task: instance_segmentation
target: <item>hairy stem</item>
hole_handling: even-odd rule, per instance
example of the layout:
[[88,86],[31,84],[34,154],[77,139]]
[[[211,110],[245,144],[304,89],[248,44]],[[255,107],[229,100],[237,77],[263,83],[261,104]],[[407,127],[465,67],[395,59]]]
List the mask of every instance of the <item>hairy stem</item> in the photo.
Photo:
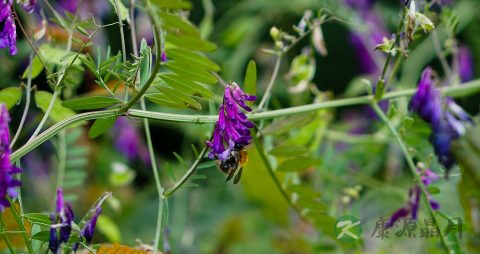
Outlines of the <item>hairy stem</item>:
[[[15,151],[11,156],[12,162],[17,160],[65,128],[81,121],[110,117],[126,114],[133,117],[146,118],[156,120],[175,122],[198,123],[212,123],[218,120],[218,115],[188,115],[154,112],[131,109],[124,113],[120,110],[110,110],[96,111],[78,114],[74,116],[65,119],[55,124],[32,140]],[[269,119],[298,114],[303,113],[311,112],[323,109],[362,104],[370,104],[374,96],[366,96],[328,101],[283,109],[257,113],[248,114],[249,120],[258,120]],[[444,87],[440,89],[444,95],[456,97],[472,94],[480,92],[480,79],[478,79],[459,86],[449,87]],[[399,91],[386,93],[383,98],[388,99],[410,96],[415,92],[415,89],[406,89]]]
[[[149,154],[150,159],[155,182],[158,194],[159,201],[157,222],[155,238],[154,245],[152,253],[157,253],[158,247],[161,237],[162,222],[163,206],[163,197],[162,199],[163,188],[161,183],[159,174],[155,157],[153,145],[150,132],[149,121],[148,119],[144,118],[143,121]],[[142,110],[146,110],[146,106],[144,101],[142,101],[141,106]]]
[[[407,148],[400,135],[390,122],[388,118],[375,101],[370,104],[376,113],[388,128],[396,140],[399,145],[404,156],[411,171],[415,181],[421,188],[423,197],[428,209],[430,214],[435,221],[438,221],[435,213],[429,201],[427,188],[426,187],[421,180],[416,167],[414,164],[413,160],[409,153]],[[451,253],[450,248],[445,239],[440,229],[439,233],[442,244],[445,249],[447,253]]]

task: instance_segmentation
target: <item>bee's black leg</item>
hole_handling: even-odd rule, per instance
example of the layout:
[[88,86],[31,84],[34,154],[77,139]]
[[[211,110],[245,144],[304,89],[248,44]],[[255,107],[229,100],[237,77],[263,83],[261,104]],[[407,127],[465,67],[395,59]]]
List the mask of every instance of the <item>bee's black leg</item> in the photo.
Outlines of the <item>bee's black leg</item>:
[[234,168],[233,170],[229,170],[231,171],[229,172],[227,177],[225,181],[226,182],[230,180],[234,175],[236,170]]
[[240,181],[243,169],[243,167],[241,167],[236,175],[233,183],[236,184]]

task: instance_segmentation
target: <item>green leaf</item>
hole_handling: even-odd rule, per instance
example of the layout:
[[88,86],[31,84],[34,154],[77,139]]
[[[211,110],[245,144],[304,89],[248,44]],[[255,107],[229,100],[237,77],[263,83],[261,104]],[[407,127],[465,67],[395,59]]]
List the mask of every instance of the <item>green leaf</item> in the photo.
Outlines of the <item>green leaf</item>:
[[187,20],[183,18],[178,15],[171,14],[164,12],[159,12],[159,15],[162,19],[162,25],[165,29],[171,33],[177,34],[178,35],[183,34],[193,36],[200,38],[200,33],[197,28],[193,25]]
[[[128,9],[124,6],[121,0],[116,0],[116,2],[118,5],[118,11],[117,16],[119,13],[121,20],[125,21],[126,20],[129,24],[130,22],[129,13]],[[115,11],[116,12],[117,12],[116,7],[115,0],[109,0],[112,6]]]
[[283,146],[278,146],[268,152],[270,154],[277,157],[292,157],[304,155],[309,154],[309,152],[304,146],[286,145],[281,145]]
[[214,43],[204,40],[200,38],[188,35],[178,35],[171,33],[170,33],[166,35],[166,41],[175,45],[182,48],[201,51],[213,51],[216,49],[216,45]]
[[186,1],[176,0],[151,0],[151,3],[159,7],[165,8],[176,9],[191,9],[191,3]]
[[250,60],[247,67],[244,80],[244,90],[246,94],[256,95],[256,89],[257,75],[256,64],[254,60]]
[[171,71],[181,76],[183,76],[192,80],[208,84],[215,84],[217,83],[217,79],[214,75],[207,71],[202,69],[195,68],[191,65],[185,65],[179,62],[174,61],[171,61],[167,62],[166,67]]
[[91,97],[86,97],[73,99],[63,102],[62,105],[70,109],[79,110],[96,109],[109,107],[121,103],[122,101],[118,99],[113,97],[99,96],[93,96]]
[[186,79],[183,77],[175,74],[167,73],[163,73],[158,75],[164,82],[172,88],[176,89],[180,92],[190,95],[196,96],[204,98],[209,99],[213,98],[213,94],[210,90],[195,82],[191,80]]
[[281,172],[292,172],[301,171],[306,169],[310,167],[318,165],[320,163],[320,159],[312,156],[300,156],[283,161],[278,167],[277,170]]
[[97,226],[100,232],[102,232],[107,238],[109,242],[117,243],[121,242],[121,234],[119,229],[117,225],[111,218],[103,214],[98,217],[97,224]]
[[115,124],[117,117],[113,117],[111,118],[101,118],[96,120],[90,129],[88,134],[89,138],[95,138],[101,135],[107,131]]
[[189,63],[197,65],[202,67],[207,70],[216,71],[220,71],[220,66],[219,66],[214,62],[205,56],[196,52],[190,50],[179,48],[167,48],[166,53],[169,59],[171,58],[172,59],[183,64],[185,63]]
[[436,186],[431,185],[427,187],[428,192],[432,195],[435,195],[440,193],[441,192],[439,188]]
[[315,113],[310,113],[308,114],[302,114],[286,117],[275,121],[266,127],[263,131],[264,134],[268,135],[277,134],[281,134],[287,132],[292,129],[297,128],[304,126],[314,119],[316,115]]
[[[62,106],[62,102],[60,98],[56,98],[52,109],[49,115],[49,116],[54,122],[58,122],[75,115],[75,112],[74,112],[70,109]],[[36,92],[35,93],[35,100],[37,107],[38,107],[44,112],[46,112],[48,108],[49,104],[52,99],[52,94],[48,92],[44,91],[38,91]],[[80,123],[79,123],[74,126],[76,126],[80,125]]]
[[32,239],[37,240],[44,242],[49,242],[50,235],[50,231],[48,230],[43,230],[45,231],[41,231],[32,236]]
[[22,79],[27,79],[30,72],[30,69],[33,68],[32,70],[32,74],[31,78],[33,79],[35,78],[43,71],[44,67],[39,58],[37,57],[39,56],[35,56],[32,62],[29,66],[24,72],[22,76]]
[[163,86],[156,86],[155,88],[157,89],[172,101],[176,102],[180,102],[184,104],[187,108],[190,108],[196,110],[201,110],[202,108],[201,104],[199,103],[194,99],[185,94],[178,91],[172,88]]
[[22,92],[21,88],[17,87],[9,87],[2,90],[0,90],[0,103],[4,103],[8,109],[12,108],[20,99],[22,95]]
[[188,108],[188,106],[184,103],[179,102],[175,101],[169,97],[162,93],[151,93],[146,95],[145,94],[145,98],[158,105],[167,107],[172,108]]
[[51,222],[48,214],[38,213],[31,213],[27,214],[24,214],[23,217],[33,224],[38,224],[46,226],[49,226]]

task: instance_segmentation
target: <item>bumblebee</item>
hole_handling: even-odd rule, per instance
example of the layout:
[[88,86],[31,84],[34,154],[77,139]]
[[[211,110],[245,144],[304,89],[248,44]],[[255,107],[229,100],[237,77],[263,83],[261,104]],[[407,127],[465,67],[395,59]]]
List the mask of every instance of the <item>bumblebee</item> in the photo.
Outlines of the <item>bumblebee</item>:
[[[240,180],[243,169],[243,167],[246,163],[248,159],[247,151],[243,147],[239,149],[232,149],[227,159],[222,161],[221,160],[217,160],[217,165],[219,169],[223,172],[228,175],[226,179],[226,182],[230,180],[234,175],[235,177],[233,181],[234,184],[237,184]],[[237,174],[235,175],[236,171],[238,170]]]

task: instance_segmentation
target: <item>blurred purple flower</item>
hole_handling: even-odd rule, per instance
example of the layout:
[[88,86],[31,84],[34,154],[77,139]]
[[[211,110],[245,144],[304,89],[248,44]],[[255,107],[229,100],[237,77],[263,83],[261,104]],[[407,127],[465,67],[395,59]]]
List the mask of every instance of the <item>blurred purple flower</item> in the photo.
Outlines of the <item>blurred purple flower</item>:
[[2,212],[5,208],[11,206],[7,198],[8,197],[13,198],[17,196],[17,192],[15,191],[15,187],[21,186],[21,182],[13,178],[13,175],[21,172],[21,170],[12,164],[10,160],[11,150],[9,147],[10,143],[10,139],[8,123],[10,122],[10,118],[5,104],[1,103],[0,106],[0,212]]
[[[50,215],[51,223],[50,229],[49,248],[53,253],[59,253],[60,245],[63,243],[67,243],[71,233],[72,227],[72,223],[74,218],[74,214],[70,204],[65,202],[63,197],[63,193],[62,189],[57,189],[56,211]],[[60,234],[61,235],[57,236],[57,229],[60,228]]]
[[372,7],[375,1],[376,0],[345,0],[345,3],[349,6],[359,11],[364,12],[368,12]]
[[364,24],[369,29],[365,32],[352,31],[350,35],[350,42],[357,54],[357,56],[360,62],[360,66],[362,73],[375,75],[379,74],[380,68],[378,65],[378,58],[383,57],[383,53],[374,51],[376,45],[383,43],[383,38],[388,36],[388,32],[385,28],[382,21],[372,7],[374,1],[368,0],[363,0],[357,1],[347,0],[347,4],[360,11],[359,16],[360,19]]
[[[102,209],[100,205],[98,205],[95,209],[94,213],[91,218],[91,219],[86,222],[80,234],[80,235],[83,239],[84,237],[87,244],[91,243],[95,229],[98,217],[102,211]],[[75,251],[78,249],[79,243],[75,243],[72,249]]]
[[[216,124],[213,136],[213,141],[206,141],[207,145],[211,148],[209,155],[210,159],[218,159],[222,161],[227,160],[232,150],[240,150],[251,142],[250,130],[254,125],[247,118],[247,117],[240,108],[242,108],[247,111],[251,111],[252,109],[246,105],[246,101],[255,101],[256,96],[245,94],[234,81],[225,87],[223,102],[219,110],[219,118]],[[225,148],[225,143],[227,144],[227,148]]]
[[433,128],[441,129],[441,125],[443,124],[442,115],[443,115],[441,94],[435,87],[435,82],[433,78],[433,73],[431,68],[427,67],[423,72],[420,80],[418,86],[417,91],[411,99],[409,105],[409,110],[418,114],[422,119],[431,124]]
[[138,131],[137,127],[126,118],[120,117],[115,124],[115,129],[114,134],[116,139],[115,143],[118,151],[119,151],[129,160],[133,160],[137,158],[141,158],[144,163],[149,164],[150,160],[148,155],[148,151],[145,145],[142,141],[141,135]]
[[59,6],[65,10],[70,11],[68,12],[74,13],[76,10],[78,6],[79,0],[60,0],[58,4],[59,4]]
[[4,48],[8,47],[10,55],[14,55],[17,53],[16,40],[16,27],[13,15],[11,11],[12,5],[12,0],[1,0],[0,3],[0,48]]
[[473,123],[470,117],[464,112],[462,108],[458,105],[450,98],[445,98],[444,103],[439,90],[435,88],[433,77],[432,69],[428,66],[423,72],[416,92],[409,102],[409,110],[416,113],[425,121],[430,124],[432,131],[430,138],[432,144],[439,161],[447,170],[448,177],[448,170],[456,163],[450,151],[450,147],[452,140],[458,138],[465,133],[467,125]]
[[36,4],[36,0],[17,0],[17,1],[22,7],[25,11],[29,13],[33,12],[34,9]]
[[168,60],[167,56],[165,51],[163,51],[161,55],[161,62],[167,62]]
[[458,56],[458,71],[460,78],[462,82],[466,82],[472,80],[474,77],[474,62],[472,54],[468,47],[464,46],[460,46],[462,47],[459,47]]
[[[393,226],[395,222],[401,218],[405,218],[410,214],[412,219],[416,220],[417,218],[421,193],[421,187],[416,185],[409,189],[409,199],[407,203],[395,212],[394,212],[385,225],[386,228]],[[426,187],[434,181],[438,179],[438,175],[426,168],[423,172],[417,168],[417,172],[420,176],[421,180]],[[437,210],[440,208],[439,203],[432,199],[430,194],[427,195],[428,199],[433,210]]]
[[373,57],[373,49],[370,50],[365,44],[360,34],[353,32],[350,35],[350,42],[354,48],[359,59],[360,63],[360,68],[362,73],[370,74],[374,74],[378,72],[378,67]]

